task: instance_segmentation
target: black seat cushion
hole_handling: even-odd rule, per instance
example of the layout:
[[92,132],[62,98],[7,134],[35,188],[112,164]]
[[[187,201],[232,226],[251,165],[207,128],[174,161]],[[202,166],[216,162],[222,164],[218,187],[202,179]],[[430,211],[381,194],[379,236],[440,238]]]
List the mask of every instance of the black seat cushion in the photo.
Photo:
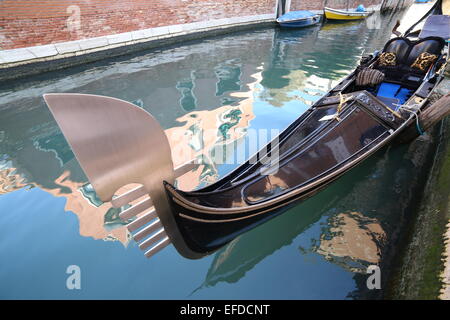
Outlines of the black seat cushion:
[[401,73],[399,73],[399,69],[403,64],[406,59],[411,46],[411,41],[406,38],[399,37],[391,39],[387,42],[375,65],[375,68],[381,71],[386,75],[386,79],[396,80],[400,81],[401,77]]
[[[411,75],[418,75],[423,77],[427,70],[430,64],[427,62],[431,61],[434,62],[440,55],[445,43],[444,39],[437,37],[429,37],[421,39],[417,41],[412,41],[406,38],[400,37],[392,39],[387,42],[380,57],[374,66],[385,74],[387,79],[401,81],[402,79]],[[395,55],[395,65],[391,64],[393,58],[391,54]]]
[[422,52],[418,57],[413,63],[410,67],[414,69],[418,69],[422,72],[426,72],[432,65],[437,59],[438,57],[437,55],[426,52]]
[[436,37],[428,37],[423,39],[419,40],[413,44],[411,48],[407,58],[404,64],[410,66],[411,66],[422,53],[427,53],[435,55],[440,56],[442,50],[446,42],[442,38]]
[[397,63],[403,63],[406,59],[412,44],[412,43],[409,39],[400,37],[398,38],[394,38],[388,41],[385,46],[383,50],[383,53],[393,53],[395,54]]

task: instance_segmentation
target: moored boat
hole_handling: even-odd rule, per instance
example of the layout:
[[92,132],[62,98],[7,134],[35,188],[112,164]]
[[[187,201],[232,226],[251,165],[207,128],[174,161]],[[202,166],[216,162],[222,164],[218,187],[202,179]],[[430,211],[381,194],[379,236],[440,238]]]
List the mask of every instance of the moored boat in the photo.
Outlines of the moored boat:
[[[167,138],[158,123],[149,113],[130,103],[114,98],[80,94],[46,94],[44,98],[101,201],[110,201],[117,209],[129,203],[135,203],[120,213],[120,218],[128,223],[127,227],[148,258],[172,242],[183,257],[198,258],[211,253],[243,233],[282,213],[291,206],[315,194],[401,135],[407,129],[415,126],[421,132],[418,114],[427,108],[430,96],[441,80],[448,57],[447,41],[449,26],[437,28],[433,16],[427,20],[418,39],[407,34],[389,40],[382,49],[361,60],[360,65],[266,146],[229,174],[215,183],[194,191],[186,191],[176,188],[175,179],[199,164],[191,161],[178,168],[174,168]],[[131,182],[142,185],[116,197],[117,190]],[[439,26],[446,22],[439,19]]]
[[310,26],[314,25],[320,22],[320,15],[313,13],[309,11],[291,11],[281,16],[276,20],[280,26],[285,27],[298,28]]
[[358,20],[363,19],[369,16],[369,15],[373,12],[369,11],[348,10],[334,9],[326,7],[324,9],[324,14],[327,20]]

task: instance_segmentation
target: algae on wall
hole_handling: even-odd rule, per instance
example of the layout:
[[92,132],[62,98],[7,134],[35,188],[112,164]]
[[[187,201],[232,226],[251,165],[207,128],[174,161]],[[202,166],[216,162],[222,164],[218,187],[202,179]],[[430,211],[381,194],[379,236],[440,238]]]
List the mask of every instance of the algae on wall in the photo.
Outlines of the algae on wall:
[[[439,299],[443,285],[442,275],[445,265],[444,255],[446,250],[444,237],[450,217],[450,116],[438,123],[431,138],[438,139],[438,145],[433,165],[425,189],[421,203],[407,237],[405,247],[401,256],[398,260],[387,298],[402,299]],[[450,88],[450,79],[445,79],[436,91],[438,95],[448,93]]]

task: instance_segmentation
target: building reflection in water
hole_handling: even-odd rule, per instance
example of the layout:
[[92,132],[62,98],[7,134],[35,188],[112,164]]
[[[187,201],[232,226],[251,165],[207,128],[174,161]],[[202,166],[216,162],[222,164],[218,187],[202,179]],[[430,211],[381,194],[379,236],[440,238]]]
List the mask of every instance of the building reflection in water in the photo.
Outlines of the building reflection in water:
[[[292,245],[296,237],[318,222],[324,214],[330,213],[334,210],[334,206],[339,203],[338,196],[345,196],[347,188],[340,188],[341,190],[334,189],[335,198],[329,196],[334,192],[323,191],[320,199],[329,198],[329,203],[308,201],[298,209],[294,208],[279,217],[259,227],[252,232],[241,236],[235,239],[217,253],[209,269],[204,281],[195,291],[208,287],[214,286],[220,282],[234,283],[239,281],[259,263],[264,259],[285,246]],[[310,260],[314,263],[319,263],[313,254],[320,254],[324,259],[349,271],[355,273],[365,274],[368,265],[380,264],[381,254],[386,242],[386,234],[381,225],[376,218],[370,218],[358,212],[346,212],[337,214],[331,214],[326,221],[325,226],[317,240],[313,239],[310,247],[306,248],[301,247],[299,252],[306,260]],[[278,237],[270,237],[269,234],[276,234]]]
[[320,242],[319,246],[315,248],[316,252],[324,256],[327,260],[339,265],[352,272],[366,273],[367,265],[375,265],[379,263],[381,258],[381,250],[386,240],[386,235],[380,224],[376,218],[370,218],[359,212],[344,212],[329,218],[327,227],[320,237]]
[[[90,237],[107,241],[119,241],[126,247],[131,237],[124,224],[119,218],[119,214],[125,207],[120,209],[112,208],[110,204],[103,203],[99,200],[90,184],[86,184],[84,176],[76,162],[70,149],[61,133],[44,136],[36,135],[32,138],[33,142],[19,148],[14,157],[10,157],[5,154],[0,162],[0,194],[11,192],[25,187],[37,187],[57,197],[66,197],[65,210],[75,213],[79,220],[79,231],[81,236]],[[255,73],[248,76],[254,81],[247,84],[248,91],[233,93],[232,97],[239,99],[237,103],[221,106],[207,110],[192,111],[175,120],[183,126],[168,128],[166,132],[173,152],[173,161],[176,166],[194,158],[201,158],[206,164],[186,174],[177,180],[177,185],[182,189],[191,190],[202,184],[209,184],[217,179],[217,168],[211,153],[216,147],[231,143],[243,138],[254,116],[253,112],[254,92],[255,85],[261,81],[261,71]],[[187,105],[186,93],[180,101],[182,108],[195,109],[195,105]],[[225,90],[226,85],[219,85],[220,90]],[[49,180],[59,172],[58,177]],[[235,71],[238,80],[240,73]],[[124,189],[133,188],[132,184]],[[218,82],[224,81],[225,75]],[[228,77],[226,81],[233,81]],[[26,168],[30,169],[34,172],[29,172]]]
[[19,173],[17,169],[12,166],[12,162],[9,160],[0,160],[0,195],[8,193],[22,188],[27,186],[28,184],[27,180]]
[[[214,159],[214,150],[220,149],[221,147],[240,140],[244,137],[250,125],[250,121],[254,118],[253,108],[255,87],[261,80],[261,71],[251,75],[253,82],[247,84],[248,91],[244,92],[238,92],[231,94],[232,97],[239,98],[239,102],[235,104],[222,106],[212,110],[204,110],[191,112],[177,119],[178,123],[183,123],[183,126],[167,129],[166,132],[172,152],[172,156],[175,167],[193,159],[199,160],[205,164],[200,166],[195,170],[189,172],[181,177],[177,180],[177,187],[184,190],[191,190],[196,188],[200,185],[212,183],[218,179],[218,173],[216,164],[220,159]],[[236,149],[227,147],[227,151],[232,151]]]

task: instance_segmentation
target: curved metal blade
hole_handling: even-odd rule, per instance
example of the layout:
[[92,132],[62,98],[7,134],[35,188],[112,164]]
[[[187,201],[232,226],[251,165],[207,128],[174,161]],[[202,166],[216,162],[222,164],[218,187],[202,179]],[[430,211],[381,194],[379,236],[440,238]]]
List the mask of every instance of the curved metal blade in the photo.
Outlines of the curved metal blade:
[[156,181],[148,181],[150,176],[160,178],[150,180],[173,179],[173,166],[170,148],[167,138],[159,124],[151,115],[142,109],[128,102],[109,97],[81,94],[68,94],[45,94],[44,98],[91,183],[102,201],[111,201],[113,195],[121,187],[130,183],[141,183],[146,186],[148,191]]
[[[173,183],[175,179],[175,173],[172,160],[170,146],[164,132],[154,117],[144,110],[128,102],[114,98],[94,95],[67,93],[61,94],[45,94],[44,98],[58,124],[100,199],[105,202],[110,201],[116,191],[127,184],[136,183],[142,184],[150,198],[140,209],[146,209],[153,204],[157,214],[169,238],[183,257],[196,258],[202,256],[189,249],[179,231],[167,200],[163,181]],[[133,216],[138,212],[132,208],[128,215]],[[144,193],[138,189],[131,195],[138,195]],[[165,239],[164,244],[169,243]]]

